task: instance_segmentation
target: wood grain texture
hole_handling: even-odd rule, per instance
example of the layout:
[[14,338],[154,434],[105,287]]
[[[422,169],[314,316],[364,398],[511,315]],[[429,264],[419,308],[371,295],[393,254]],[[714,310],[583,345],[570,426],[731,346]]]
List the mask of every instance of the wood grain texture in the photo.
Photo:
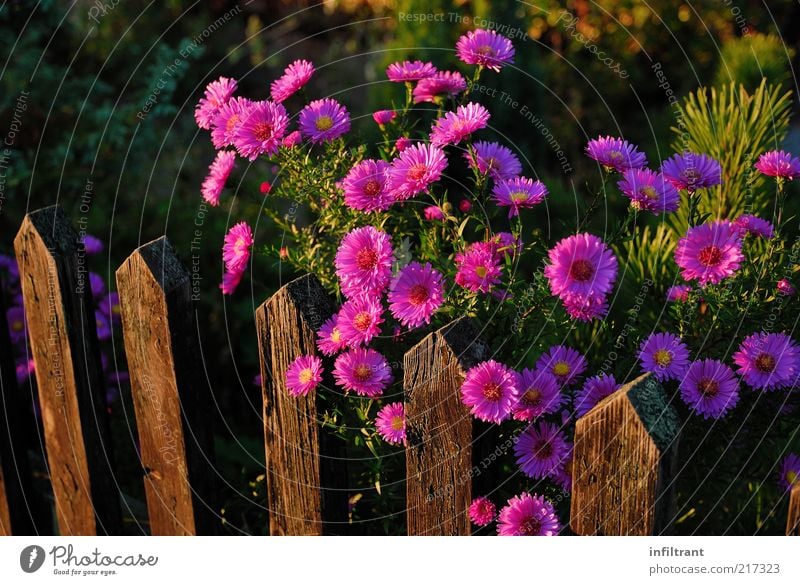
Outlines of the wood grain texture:
[[36,373],[50,476],[53,487],[59,530],[62,535],[117,534],[121,528],[118,488],[113,477],[112,449],[109,442],[105,403],[105,386],[102,380],[92,298],[87,274],[79,271],[77,248],[78,237],[60,208],[53,206],[26,215],[14,243],[18,263],[33,357],[36,365]]
[[214,533],[215,525],[210,463],[213,459],[209,417],[202,414],[211,405],[202,401],[202,367],[193,316],[190,277],[166,238],[162,237],[135,250],[117,271],[116,277],[119,294],[124,340],[138,430],[151,533],[155,535],[189,535]]
[[668,403],[663,387],[646,373],[602,401],[576,423],[571,510],[571,529],[578,534],[617,535],[639,535],[662,534],[668,531],[671,522],[673,501],[672,490],[679,423],[677,415]]
[[[316,331],[333,313],[333,304],[314,275],[307,275],[287,284],[257,309],[256,316],[263,386],[265,442],[270,535],[305,535],[340,534],[349,532],[347,524],[346,460],[340,446],[341,442],[330,436],[319,424],[321,408],[317,391],[304,397],[292,397],[285,386],[285,370],[296,358],[305,354],[318,354],[316,347]],[[321,355],[326,374],[321,387],[332,388],[332,360]]]
[[790,499],[787,520],[787,525],[786,532],[787,536],[800,536],[800,483],[793,486],[793,488],[790,493]]
[[478,339],[476,329],[468,319],[461,318],[431,334],[404,355],[404,380],[407,439],[406,456],[407,480],[407,522],[409,535],[470,535],[470,522],[467,512],[472,496],[472,483],[475,478],[472,461],[473,421],[468,409],[460,400],[460,387],[466,371],[477,363],[488,358],[488,348]]

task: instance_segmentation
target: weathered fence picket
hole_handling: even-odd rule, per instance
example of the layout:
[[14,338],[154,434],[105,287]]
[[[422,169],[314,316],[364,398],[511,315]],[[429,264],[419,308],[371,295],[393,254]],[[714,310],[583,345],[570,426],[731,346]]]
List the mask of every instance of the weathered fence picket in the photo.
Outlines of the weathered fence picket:
[[124,341],[141,448],[141,454],[151,533],[155,535],[188,535],[213,533],[219,522],[215,521],[212,461],[213,457],[209,419],[203,403],[200,355],[192,310],[190,277],[166,238],[162,237],[135,250],[115,273],[119,292]]
[[404,355],[404,381],[407,445],[406,449],[407,521],[409,535],[469,535],[471,531],[467,511],[472,498],[473,466],[473,418],[461,401],[459,390],[465,371],[480,361],[488,358],[488,348],[478,339],[476,330],[467,318],[461,318],[432,333]]
[[800,483],[796,483],[790,493],[789,510],[788,509],[786,534],[790,536],[800,536]]
[[[292,397],[285,387],[285,371],[294,359],[303,354],[316,354],[316,331],[333,313],[333,304],[315,276],[307,275],[288,283],[255,310],[259,344],[264,404],[264,423],[270,534],[275,535],[315,535],[347,532],[348,509],[345,460],[338,441],[319,425],[318,393],[312,393],[303,397]],[[324,360],[327,375],[322,384],[332,389],[330,360]]]
[[670,405],[663,388],[655,379],[646,374],[621,387],[576,422],[570,528],[578,534],[615,535],[639,535],[662,534],[668,531],[672,517],[674,467],[679,425],[677,414]]
[[79,266],[78,237],[59,207],[52,206],[27,214],[14,242],[19,269],[32,353],[35,364],[48,461],[60,533],[66,535],[116,534],[121,531],[119,492],[113,477],[112,452],[109,442],[104,393],[92,298],[86,271]]

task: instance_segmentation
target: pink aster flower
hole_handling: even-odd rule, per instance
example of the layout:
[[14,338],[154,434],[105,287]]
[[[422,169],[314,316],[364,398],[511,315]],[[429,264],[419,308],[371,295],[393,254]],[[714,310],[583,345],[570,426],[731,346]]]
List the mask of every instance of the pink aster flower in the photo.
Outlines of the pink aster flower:
[[762,154],[754,166],[759,172],[767,176],[792,180],[800,176],[800,159],[793,157],[789,152],[774,150]]
[[622,172],[629,169],[641,168],[647,165],[647,160],[645,154],[640,151],[636,147],[625,140],[609,136],[601,137],[588,141],[586,149],[587,156],[598,162],[607,169]]
[[302,142],[302,134],[297,130],[291,132],[284,137],[282,141],[282,146],[288,148],[292,148],[301,144]]
[[393,82],[407,82],[416,81],[430,77],[437,73],[436,67],[431,62],[423,62],[418,60],[416,61],[407,61],[394,63],[388,66],[386,72],[388,79]]
[[669,288],[666,295],[667,300],[671,302],[685,302],[689,300],[689,295],[693,288],[689,285],[684,285],[680,284],[678,285],[674,285]]
[[599,237],[586,233],[580,233],[561,240],[549,253],[549,264],[545,266],[544,275],[549,281],[551,293],[556,296],[580,295],[584,297],[608,294],[613,288],[617,273],[617,260],[610,248]]
[[252,106],[254,102],[246,98],[240,97],[233,97],[220,107],[213,120],[211,133],[211,137],[214,147],[218,150],[227,146],[233,146],[236,131],[241,121]]
[[260,101],[252,104],[234,130],[233,143],[240,155],[252,161],[262,154],[273,155],[277,152],[284,134],[288,125],[288,118],[285,108],[280,104],[275,104],[269,101]]
[[518,374],[517,385],[519,396],[519,400],[512,408],[513,419],[523,421],[531,421],[548,413],[553,413],[559,410],[564,399],[560,391],[560,385],[552,374],[544,370],[533,370],[525,368]]
[[344,237],[340,245],[335,258],[336,273],[339,278],[342,291],[347,297],[369,294],[379,295],[387,286],[391,276],[392,256],[393,252],[390,238],[386,233],[371,226],[366,226],[353,230]]
[[477,29],[468,32],[459,38],[456,45],[456,52],[459,59],[466,64],[481,66],[499,72],[503,66],[514,62],[514,47],[510,40],[493,30]]
[[392,161],[391,166],[387,171],[388,175],[389,188],[397,200],[403,200],[408,199],[428,189],[431,184],[439,179],[447,164],[447,160],[442,149],[436,146],[422,143],[408,147],[396,158]]
[[378,125],[382,126],[391,122],[396,118],[396,112],[393,110],[381,110],[374,112],[372,116],[374,120]]
[[704,154],[686,152],[682,154],[677,154],[662,163],[661,171],[665,178],[677,188],[692,193],[698,189],[711,187],[722,183],[721,167],[718,161]]
[[424,216],[427,221],[440,221],[445,219],[445,214],[439,206],[432,205],[424,208]]
[[442,117],[436,120],[430,135],[430,142],[437,146],[442,146],[459,143],[473,133],[487,126],[490,114],[483,105],[476,103],[468,103],[467,105],[459,106],[455,112],[448,112]]
[[362,295],[346,301],[342,306],[338,314],[337,325],[342,337],[350,348],[368,344],[374,337],[380,333],[380,326],[384,321],[382,317],[383,310],[379,298],[369,295]]
[[496,506],[486,497],[480,496],[472,500],[468,510],[469,518],[475,525],[483,527],[489,525],[494,519],[496,515]]
[[369,212],[388,209],[394,201],[387,187],[387,171],[390,163],[380,160],[365,159],[354,166],[343,179],[344,201],[348,207],[362,211]]
[[637,210],[646,210],[655,214],[675,212],[678,208],[680,203],[680,195],[675,187],[661,174],[646,168],[628,169],[623,172],[623,179],[618,182],[618,186],[625,196],[631,200],[631,206]]
[[343,353],[337,357],[333,373],[336,383],[347,391],[353,391],[360,395],[373,398],[381,395],[386,387],[392,382],[393,378],[390,367],[385,357],[377,351],[367,348],[356,348]]
[[744,258],[741,248],[741,242],[738,231],[727,221],[717,221],[690,228],[687,233],[678,243],[675,253],[676,264],[682,269],[681,275],[686,280],[697,280],[702,287],[709,283],[717,284],[724,279],[733,275],[739,268]]
[[564,293],[561,298],[564,308],[569,316],[574,319],[585,322],[589,322],[595,319],[602,319],[608,313],[608,302],[606,296],[592,293],[588,295]]
[[231,78],[221,77],[219,79],[208,84],[205,90],[203,99],[201,98],[194,112],[195,120],[198,126],[203,129],[210,130],[214,117],[222,106],[230,99],[237,88],[237,82]]
[[16,378],[18,386],[20,386],[35,372],[35,364],[33,359],[24,360],[24,359],[16,363],[15,368]]
[[331,356],[337,353],[347,347],[347,343],[338,326],[338,314],[335,314],[323,324],[317,332],[317,347],[324,355]]
[[779,485],[786,491],[791,491],[800,481],[800,455],[794,453],[790,453],[782,460],[779,471]]
[[315,389],[322,380],[323,369],[321,360],[317,357],[312,355],[302,355],[295,359],[286,371],[286,386],[289,392],[293,396],[305,396],[311,391]]
[[390,444],[406,444],[406,425],[404,411],[404,405],[401,401],[385,405],[378,413],[375,421],[376,429],[382,438]]
[[445,99],[455,97],[466,89],[467,84],[463,76],[457,72],[446,71],[435,73],[433,76],[419,80],[413,90],[413,99],[415,104],[426,102],[441,104]]
[[577,351],[569,347],[562,345],[556,345],[540,356],[536,364],[536,369],[542,369],[551,373],[561,385],[568,385],[576,382],[582,373],[586,370],[587,364],[586,359]]
[[775,234],[774,226],[768,221],[751,214],[744,214],[737,217],[732,223],[732,227],[739,232],[740,237],[744,238],[747,234],[767,239],[771,239]]
[[412,145],[412,141],[406,137],[399,137],[395,143],[395,147],[399,153],[403,152]]
[[733,354],[733,361],[738,367],[738,372],[748,385],[755,389],[770,390],[785,388],[791,388],[800,373],[800,349],[790,336],[783,333],[761,333],[752,334],[743,340],[737,352]]
[[463,213],[468,213],[470,212],[472,208],[472,204],[470,200],[467,198],[463,198],[459,203],[459,210]]
[[638,355],[643,372],[651,372],[658,381],[680,380],[689,365],[689,350],[677,335],[670,333],[652,333],[641,343]]
[[482,174],[487,174],[496,180],[510,179],[520,174],[522,170],[522,166],[519,160],[510,149],[495,142],[480,141],[473,144],[472,150],[465,153],[465,157],[469,166]]
[[350,127],[350,117],[347,109],[335,100],[328,98],[313,101],[302,109],[299,115],[299,125],[301,134],[313,143],[329,142],[349,131]]
[[233,151],[218,151],[216,156],[209,168],[209,173],[203,182],[201,189],[203,199],[211,205],[218,206],[221,193],[234,166],[236,156]]
[[516,461],[522,472],[534,479],[543,479],[555,473],[563,464],[570,450],[567,442],[561,433],[558,426],[552,423],[542,421],[531,425],[517,437],[514,446]]
[[581,417],[586,414],[600,402],[620,388],[613,375],[602,373],[591,378],[587,379],[580,391],[576,394],[575,401],[576,416]]
[[273,101],[277,103],[283,102],[307,84],[315,71],[314,65],[310,61],[304,60],[296,60],[286,68],[283,75],[271,83],[271,96]]
[[224,273],[222,281],[219,287],[224,295],[232,295],[240,283],[244,273],[244,267],[238,270],[229,270]]
[[739,384],[732,369],[720,361],[713,359],[706,359],[693,362],[689,367],[680,384],[681,396],[686,404],[698,414],[706,418],[721,418],[738,403],[739,395]]
[[490,245],[480,245],[484,243],[477,243],[469,246],[465,251],[457,253],[455,257],[455,264],[457,271],[455,279],[456,284],[473,292],[490,292],[492,288],[500,282],[501,270],[501,260]]
[[796,289],[788,279],[782,279],[777,283],[776,287],[779,293],[788,296],[794,296],[796,293]]
[[470,412],[478,419],[488,422],[499,423],[508,418],[514,405],[518,401],[517,377],[515,372],[506,366],[493,360],[488,360],[477,365],[467,371],[461,389],[462,402],[470,408]]
[[250,255],[250,248],[254,242],[253,234],[251,229],[248,224],[244,222],[240,222],[232,227],[226,235],[224,239],[223,250],[223,260],[228,271],[233,272],[240,272],[244,270],[249,259]]
[[559,522],[553,506],[544,496],[524,492],[510,499],[505,507],[500,511],[498,521],[498,535],[503,536],[556,536],[560,530]]
[[545,198],[548,192],[544,184],[538,181],[523,177],[516,177],[512,179],[498,181],[493,188],[492,195],[498,206],[510,207],[508,214],[509,218],[517,216],[521,208],[530,208],[542,202]]
[[388,298],[390,312],[394,318],[407,327],[414,328],[430,322],[432,316],[444,302],[444,293],[443,276],[428,263],[423,265],[417,262],[411,262],[400,270],[390,283]]

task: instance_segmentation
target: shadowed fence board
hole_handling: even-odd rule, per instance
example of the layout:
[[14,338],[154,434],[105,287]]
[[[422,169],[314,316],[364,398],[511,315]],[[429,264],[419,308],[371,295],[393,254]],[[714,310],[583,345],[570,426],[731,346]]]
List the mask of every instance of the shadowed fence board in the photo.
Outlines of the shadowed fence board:
[[646,374],[624,386],[601,402],[577,421],[573,465],[573,482],[571,508],[571,529],[579,534],[620,535],[639,535],[662,534],[668,530],[672,515],[672,490],[679,423],[677,414],[668,403],[663,387],[653,378]]
[[53,206],[26,215],[14,243],[19,269],[32,352],[35,364],[48,461],[60,533],[64,535],[114,534],[120,532],[119,492],[113,477],[112,450],[109,443],[105,401],[91,292],[86,270],[79,270],[78,237],[60,208]]
[[788,512],[786,534],[790,536],[800,536],[800,482],[791,489],[789,507]]
[[141,454],[151,531],[152,535],[188,535],[213,533],[216,525],[213,512],[212,465],[213,457],[208,417],[204,412],[199,347],[192,313],[190,276],[179,260],[167,239],[163,237],[138,248],[116,272],[125,346],[141,448]]
[[[294,397],[289,394],[285,382],[285,370],[299,355],[316,354],[316,331],[333,313],[333,304],[316,277],[308,274],[284,286],[256,310],[256,322],[260,350],[264,412],[264,422],[270,533],[274,535],[316,535],[348,532],[347,515],[346,466],[340,443],[320,426],[318,390],[306,396]],[[332,360],[321,356],[326,373],[321,387],[332,388]]]
[[477,363],[488,358],[488,349],[477,337],[477,331],[468,319],[461,318],[426,337],[404,355],[404,379],[407,440],[406,454],[407,484],[407,522],[409,535],[467,535],[471,533],[467,511],[472,498],[472,482],[475,476],[472,459],[473,421],[468,409],[461,401],[460,388],[465,372]]

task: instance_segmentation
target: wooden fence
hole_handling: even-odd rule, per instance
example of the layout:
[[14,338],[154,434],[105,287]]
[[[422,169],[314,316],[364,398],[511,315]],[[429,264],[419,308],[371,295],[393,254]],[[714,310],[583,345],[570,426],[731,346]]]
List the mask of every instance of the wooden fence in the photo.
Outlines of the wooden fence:
[[[78,237],[59,207],[49,207],[27,215],[15,239],[32,355],[35,362],[48,476],[52,486],[57,533],[68,535],[118,534],[122,531],[120,495],[109,438],[91,293],[79,267]],[[214,534],[219,524],[210,431],[206,415],[211,401],[203,381],[189,275],[166,238],[161,238],[136,249],[116,272],[124,339],[140,445],[140,459],[152,535]],[[299,354],[316,353],[315,330],[334,312],[334,305],[314,276],[304,276],[284,286],[255,311],[261,365],[269,532],[274,535],[347,534],[357,532],[348,521],[347,462],[340,443],[321,424],[318,396],[291,398],[285,390],[284,370]],[[493,480],[485,463],[513,445],[498,442],[495,428],[476,423],[460,400],[459,389],[465,370],[490,355],[474,324],[464,317],[432,333],[405,354],[403,380],[407,421],[406,478],[408,534],[420,535],[469,535],[472,529],[466,512],[473,495],[486,493]],[[621,388],[576,422],[570,528],[575,534],[662,534],[668,532],[674,513],[673,482],[679,423],[661,385],[645,375]],[[37,499],[28,458],[37,452],[36,442],[19,430],[27,421],[16,382],[10,341],[0,294],[0,469],[0,534],[47,534],[54,531],[45,503]],[[797,485],[791,495],[787,534],[797,534],[800,529],[800,489]]]

